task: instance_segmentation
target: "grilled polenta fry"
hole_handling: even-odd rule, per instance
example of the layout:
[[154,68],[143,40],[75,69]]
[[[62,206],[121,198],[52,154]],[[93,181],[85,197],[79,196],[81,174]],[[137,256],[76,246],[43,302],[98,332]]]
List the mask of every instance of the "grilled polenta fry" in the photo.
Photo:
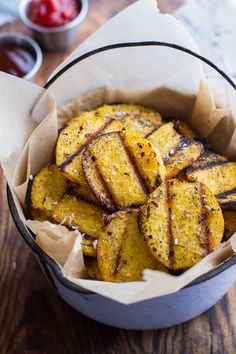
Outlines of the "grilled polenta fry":
[[101,207],[77,198],[71,195],[65,194],[61,200],[56,206],[53,213],[52,219],[54,222],[62,224],[70,228],[78,229],[82,233],[84,233],[92,237],[97,238],[99,234],[103,221],[104,216],[108,214],[106,210]]
[[70,121],[64,129],[60,132],[56,147],[56,163],[59,170],[63,173],[73,182],[86,185],[82,170],[81,159],[82,153],[86,145],[93,140],[93,139],[101,134],[112,131],[120,131],[123,127],[121,122],[112,118],[101,117],[95,109],[94,111],[86,112]]
[[192,139],[182,137],[175,131],[173,123],[169,122],[160,126],[158,126],[150,133],[146,137],[152,144],[155,148],[161,155],[163,159],[167,172],[166,178],[170,178],[174,177],[183,169],[191,165],[203,152],[203,148],[202,144]]
[[216,199],[205,185],[197,182],[193,183],[182,181],[176,179],[163,182],[160,187],[153,192],[147,204],[141,207],[139,218],[139,225],[151,252],[157,260],[170,269],[177,270],[189,268],[198,262],[204,257],[215,249],[222,239],[224,230],[224,222],[222,212],[218,204]]
[[86,267],[87,274],[89,279],[98,280],[103,280],[103,279],[98,267],[97,260],[96,258],[88,257],[84,257],[85,269]]
[[223,210],[223,214],[225,227],[224,235],[224,239],[227,240],[236,232],[236,210]]
[[147,195],[157,187],[165,177],[165,169],[161,157],[154,150],[149,142],[145,139],[128,131],[122,131],[102,135],[93,141],[88,145],[83,153],[82,162],[84,174],[89,185],[96,197],[103,206],[111,210],[123,209],[132,206],[143,204],[147,200]]
[[210,152],[204,154],[190,167],[186,169],[186,173],[188,180],[193,181],[198,181],[204,183],[211,191],[217,198],[218,201],[222,208],[232,209],[234,204],[236,209],[236,206],[236,162],[232,162],[227,159],[226,158]]
[[142,273],[145,268],[167,271],[152,255],[139,231],[137,221],[138,209],[134,210],[134,209],[115,213],[105,219],[105,225],[102,229],[98,239],[97,256],[98,262],[98,266],[104,280],[107,281],[118,282],[135,281],[142,280]]
[[[62,173],[58,172],[56,165],[48,165],[35,175],[29,182],[27,191],[26,196],[26,203],[29,208],[41,210],[48,215],[53,211],[57,203],[59,202],[63,195],[69,187],[69,182]],[[33,214],[39,218],[39,213],[34,210]],[[40,218],[44,216],[42,212]]]

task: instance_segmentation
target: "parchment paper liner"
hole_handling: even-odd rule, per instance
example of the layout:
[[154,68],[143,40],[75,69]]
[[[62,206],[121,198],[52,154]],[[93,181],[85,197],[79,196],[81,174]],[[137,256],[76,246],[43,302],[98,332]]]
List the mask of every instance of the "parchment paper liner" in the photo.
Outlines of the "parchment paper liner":
[[[42,223],[24,220],[24,201],[28,178],[46,164],[52,157],[58,129],[68,117],[86,109],[91,109],[104,103],[123,102],[135,102],[156,108],[163,114],[189,121],[202,135],[209,138],[214,149],[235,159],[236,155],[235,120],[235,93],[228,83],[218,79],[217,84],[218,91],[210,89],[201,67],[200,63],[185,55],[179,63],[175,56],[169,59],[168,65],[159,65],[160,72],[153,85],[151,76],[144,70],[144,80],[136,84],[136,89],[132,90],[124,77],[133,83],[139,70],[137,62],[128,62],[127,52],[121,50],[111,57],[121,74],[120,62],[123,56],[125,60],[124,67],[132,64],[132,71],[123,76],[123,87],[112,71],[112,65],[106,66],[108,55],[89,60],[89,65],[81,63],[70,69],[53,84],[47,92],[32,84],[1,73],[0,88],[4,93],[2,99],[1,128],[7,119],[9,124],[4,128],[1,141],[1,158],[4,172],[12,192],[21,219],[37,236],[37,241],[41,248],[60,264],[65,276],[82,287],[123,303],[128,304],[155,297],[172,293],[180,289],[199,276],[216,267],[231,256],[236,249],[236,234],[229,241],[220,245],[215,251],[182,275],[177,277],[156,271],[144,270],[144,282],[136,282],[119,284],[81,279],[84,275],[83,259],[80,246],[80,234],[68,231],[65,227],[52,225],[47,222]],[[137,39],[135,29],[140,22],[146,30],[145,35],[153,37],[153,31],[158,28],[159,34],[167,33],[171,39],[169,25],[172,25],[172,33],[179,34],[178,40],[184,45],[195,50],[195,45],[178,23],[169,16],[166,22],[165,17],[154,12],[154,0],[143,0],[130,7],[107,25],[111,31],[107,33],[106,26],[100,30],[100,38],[102,34],[106,43],[108,39],[112,42],[112,28],[122,24],[126,34],[131,29],[133,41]],[[149,60],[148,70],[152,71],[156,63],[153,57],[153,49],[137,48],[136,53],[141,53],[145,61]],[[61,106],[75,97],[80,97],[77,101],[60,109],[58,123],[56,105]],[[99,31],[81,47],[91,47]],[[149,12],[149,19],[143,18],[143,13]],[[79,78],[87,74],[87,82]],[[142,82],[147,90],[140,90]],[[211,87],[215,86],[216,81],[212,80]],[[172,73],[167,76],[169,67]],[[158,81],[163,73],[164,79]],[[152,26],[148,26],[151,20]]]

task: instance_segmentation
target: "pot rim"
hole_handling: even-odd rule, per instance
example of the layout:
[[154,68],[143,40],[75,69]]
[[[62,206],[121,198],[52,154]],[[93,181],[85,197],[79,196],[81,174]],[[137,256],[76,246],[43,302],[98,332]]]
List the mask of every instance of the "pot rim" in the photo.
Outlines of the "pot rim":
[[[63,275],[61,267],[37,245],[33,238],[33,234],[24,224],[20,219],[14,201],[12,194],[8,185],[7,186],[7,196],[9,208],[13,219],[18,230],[24,240],[33,251],[39,258],[42,263],[47,265],[59,283],[70,290],[82,294],[96,295],[96,293],[86,290],[72,282]],[[104,46],[90,51],[78,57],[69,63],[55,74],[47,83],[43,88],[47,89],[64,73],[73,66],[83,60],[99,53],[114,49],[132,47],[137,47],[160,46],[167,47],[181,51],[193,56],[203,62],[207,64],[218,72],[232,87],[236,92],[236,85],[230,77],[213,63],[209,60],[197,53],[196,53],[189,49],[176,44],[158,41],[144,41],[140,42],[132,42],[120,43]],[[214,269],[202,275],[190,283],[185,287],[178,291],[200,284],[209,280],[236,264],[236,253],[229,258]]]

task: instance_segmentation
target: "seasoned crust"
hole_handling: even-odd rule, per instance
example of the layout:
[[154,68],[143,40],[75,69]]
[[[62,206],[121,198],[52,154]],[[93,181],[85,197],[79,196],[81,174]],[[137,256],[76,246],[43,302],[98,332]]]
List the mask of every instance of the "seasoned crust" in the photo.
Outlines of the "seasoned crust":
[[235,198],[236,180],[236,162],[232,162],[224,157],[211,152],[207,152],[200,157],[192,166],[186,169],[186,175],[189,181],[198,181],[204,183],[211,191],[217,198],[220,204],[224,202],[224,200],[227,202],[234,202]]
[[81,162],[82,153],[85,147],[94,139],[101,134],[112,131],[120,131],[123,127],[120,121],[112,118],[100,116],[96,110],[94,111],[86,112],[70,121],[64,129],[60,132],[56,147],[56,163],[59,170],[67,176],[72,182],[87,185],[83,174]]
[[55,165],[48,165],[42,169],[33,177],[29,181],[26,196],[26,200],[27,204],[30,209],[35,209],[43,211],[49,213],[53,211],[56,205],[60,200],[69,187],[69,182],[64,175],[60,173]]
[[62,224],[70,228],[78,229],[82,233],[84,233],[94,238],[97,238],[103,223],[103,217],[109,213],[100,206],[87,202],[69,194],[65,194],[61,200],[56,206],[51,219],[53,222]]
[[103,206],[113,211],[142,204],[146,201],[148,193],[156,188],[165,177],[165,168],[159,154],[155,152],[150,143],[145,139],[136,134],[126,131],[103,134],[89,144],[83,153],[82,162],[83,170],[86,180],[96,197]]
[[149,248],[153,255],[160,262],[171,269],[176,270],[189,268],[199,261],[209,253],[213,251],[217,244],[221,242],[223,236],[224,222],[221,210],[215,198],[205,185],[197,182],[192,183],[175,179],[165,181],[150,197],[149,201],[140,210],[139,221],[140,229],[144,236]]
[[152,143],[152,144],[156,150],[160,153],[165,165],[167,172],[166,178],[172,178],[176,176],[180,171],[193,164],[203,152],[203,145],[195,140],[188,138],[184,138],[179,134],[175,131],[173,121],[159,126],[156,126],[154,130],[145,137]]
[[116,104],[114,105],[104,105],[97,110],[100,114],[106,117],[111,117],[121,120],[122,124],[125,129],[144,137],[145,135],[149,133],[158,125],[163,123],[163,120],[160,114],[154,110],[140,105],[126,104]]
[[135,281],[142,280],[142,273],[145,268],[163,271],[167,271],[151,254],[147,247],[143,238],[139,231],[137,221],[138,209],[134,210],[122,211],[113,214],[109,220],[110,222],[103,227],[98,239],[97,256],[98,262],[98,266],[104,280],[107,281],[118,282]]

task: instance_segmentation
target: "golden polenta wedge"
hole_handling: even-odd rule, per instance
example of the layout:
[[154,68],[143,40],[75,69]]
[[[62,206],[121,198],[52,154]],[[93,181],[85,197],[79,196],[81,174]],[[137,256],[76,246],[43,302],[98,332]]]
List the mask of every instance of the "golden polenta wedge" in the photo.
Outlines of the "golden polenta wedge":
[[82,152],[85,146],[95,138],[101,134],[112,131],[120,131],[123,127],[121,122],[112,118],[107,118],[99,115],[95,109],[94,111],[86,112],[70,121],[66,127],[60,132],[56,147],[56,162],[58,169],[62,172],[73,182],[86,185],[82,170],[81,161]]
[[134,209],[115,213],[105,219],[105,225],[102,229],[98,239],[97,256],[98,262],[98,266],[104,280],[107,281],[118,282],[135,281],[142,280],[142,271],[147,268],[165,271],[166,269],[153,257],[146,244],[143,237],[139,231],[137,221],[138,209],[134,210]]
[[97,259],[93,257],[84,257],[85,269],[86,267],[87,274],[89,279],[94,280],[103,280],[103,279],[98,267]]
[[163,159],[167,172],[166,178],[170,178],[174,177],[183,169],[191,165],[203,153],[203,145],[198,142],[188,138],[184,138],[175,131],[174,127],[173,122],[169,122],[160,126],[158,126],[150,133],[145,136],[152,144],[155,148],[161,155]]
[[149,108],[138,105],[126,104],[121,104],[119,105],[105,105],[99,108],[98,109],[99,114],[109,117],[120,119],[125,129],[138,134],[144,137],[145,135],[149,133],[158,125],[163,124],[162,116],[157,112]]
[[65,127],[65,128],[60,131],[56,147],[56,160],[57,166],[59,166],[72,156],[82,145],[86,144],[91,135],[103,128],[105,124],[110,120],[102,118],[94,111],[90,111],[81,114],[77,117],[70,120]]
[[229,239],[236,231],[236,210],[223,210],[223,214],[225,227],[224,234],[224,239]]
[[56,206],[53,213],[52,219],[54,222],[62,224],[70,228],[78,229],[82,233],[84,233],[92,237],[97,238],[101,228],[103,221],[104,216],[108,214],[107,211],[99,206],[93,204],[77,198],[71,195],[65,194],[61,200]]
[[234,201],[235,197],[236,187],[236,162],[232,162],[225,158],[219,155],[209,152],[200,157],[192,166],[186,169],[186,173],[188,180],[193,181],[198,181],[204,183],[211,191],[217,198],[219,202],[227,197],[227,202]]
[[91,257],[95,257],[97,256],[97,252],[96,247],[97,239],[95,239],[92,237],[85,234],[83,234],[82,239],[81,245],[83,254]]
[[62,173],[60,173],[55,165],[48,165],[40,171],[33,177],[29,181],[26,197],[26,202],[29,208],[35,209],[43,211],[47,214],[54,210],[55,207],[69,187],[69,182]]
[[140,208],[139,225],[151,252],[157,260],[170,269],[177,270],[189,268],[198,262],[204,257],[215,249],[222,239],[224,230],[224,222],[222,212],[218,204],[216,199],[205,185],[197,182],[193,183],[173,179],[164,182],[152,193],[148,202]]
[[161,157],[154,150],[149,142],[145,139],[136,134],[126,131],[121,131],[102,135],[90,143],[83,152],[82,162],[84,175],[92,191],[103,206],[111,210],[123,209],[127,207],[143,204],[147,200],[147,195],[157,187],[165,177],[165,169]]

